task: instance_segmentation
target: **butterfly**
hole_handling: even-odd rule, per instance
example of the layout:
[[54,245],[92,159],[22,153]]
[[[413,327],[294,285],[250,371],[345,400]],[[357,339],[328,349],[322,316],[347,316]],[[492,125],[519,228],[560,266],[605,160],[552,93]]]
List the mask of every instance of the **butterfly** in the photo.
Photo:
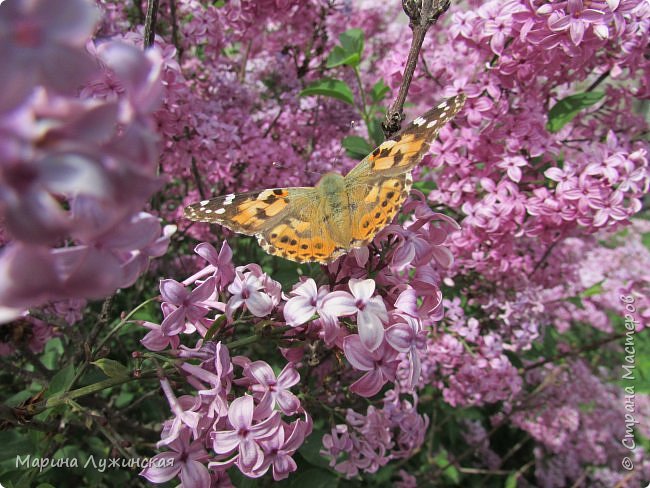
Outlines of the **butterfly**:
[[412,184],[412,170],[421,160],[442,126],[452,119],[464,105],[466,95],[460,94],[445,100],[413,121],[399,134],[383,142],[345,176],[331,172],[323,175],[315,187],[276,188],[222,196],[189,205],[184,210],[184,216],[190,220],[220,224],[238,233],[256,236],[260,245],[267,253],[298,262],[315,262],[326,264],[352,249],[368,245],[379,231],[391,223],[408,194]]

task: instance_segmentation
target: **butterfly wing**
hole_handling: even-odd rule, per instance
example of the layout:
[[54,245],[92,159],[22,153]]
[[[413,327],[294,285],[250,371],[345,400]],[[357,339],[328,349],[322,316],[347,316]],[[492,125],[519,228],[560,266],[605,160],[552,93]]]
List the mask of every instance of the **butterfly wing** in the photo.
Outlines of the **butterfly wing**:
[[323,195],[315,188],[282,188],[228,195],[196,203],[185,208],[185,217],[194,221],[218,223],[239,233],[256,236],[260,244],[267,253],[295,261],[328,263],[353,247],[360,247],[370,242],[379,231],[391,222],[409,193],[412,181],[411,171],[419,162],[442,126],[452,118],[463,106],[465,98],[462,94],[446,100],[414,121],[400,134],[384,142],[353,169],[345,178],[345,189],[348,199],[352,241],[344,247],[338,245],[327,222],[331,221],[331,215],[325,214],[332,210],[323,204]]
[[445,100],[421,116],[412,121],[401,133],[385,141],[348,173],[346,178],[350,184],[355,184],[360,180],[382,176],[393,176],[410,171],[417,165],[428,150],[430,144],[436,137],[441,127],[451,120],[460,110],[463,106],[466,98],[464,94],[460,94]]
[[356,207],[351,208],[350,214],[352,247],[361,247],[370,243],[378,232],[391,223],[410,191],[412,183],[411,171],[393,176],[377,178],[369,182],[352,185],[349,189],[350,200],[357,202]]
[[368,244],[378,232],[391,222],[409,193],[412,182],[411,170],[419,163],[442,126],[452,119],[464,105],[465,95],[461,94],[446,100],[413,121],[398,135],[384,142],[346,175],[346,188],[350,202],[357,202],[350,210],[354,248]]
[[248,235],[255,235],[272,222],[282,219],[291,208],[293,203],[304,194],[308,194],[314,188],[277,188],[237,194],[230,194],[199,202],[185,207],[184,216],[191,220],[200,222],[217,223],[231,229],[236,232]]
[[304,187],[268,189],[261,191],[227,195],[189,205],[184,210],[185,217],[193,221],[217,223],[243,234],[256,236],[260,245],[267,253],[298,262],[329,262],[346,251],[338,246],[330,234],[327,226],[322,225],[323,221],[320,193],[314,188]]

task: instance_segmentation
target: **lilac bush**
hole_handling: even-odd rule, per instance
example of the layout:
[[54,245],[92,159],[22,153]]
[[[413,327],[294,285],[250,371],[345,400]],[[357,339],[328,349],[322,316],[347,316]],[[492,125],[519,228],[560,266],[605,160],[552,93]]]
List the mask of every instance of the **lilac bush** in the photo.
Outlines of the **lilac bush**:
[[[404,84],[412,30],[404,11],[420,8],[416,3],[312,0],[235,1],[161,0],[151,47],[146,26],[148,2],[8,0],[0,8],[0,57],[12,68],[0,75],[1,222],[0,349],[6,380],[2,439],[15,448],[3,460],[0,480],[10,486],[40,482],[55,484],[179,483],[186,487],[319,483],[323,486],[642,486],[650,480],[648,432],[648,342],[644,321],[649,318],[648,130],[650,7],[646,0],[455,1],[426,35],[408,92],[407,119],[412,120],[444,98],[465,93],[465,108],[442,131],[414,173],[415,185],[397,217],[368,246],[350,251],[328,265],[298,264],[268,256],[248,237],[182,218],[183,206],[218,195],[267,188],[313,185],[325,171],[346,172],[385,138],[380,121]],[[14,455],[86,459],[108,453],[123,459],[150,456],[149,465],[113,471],[9,468]]]

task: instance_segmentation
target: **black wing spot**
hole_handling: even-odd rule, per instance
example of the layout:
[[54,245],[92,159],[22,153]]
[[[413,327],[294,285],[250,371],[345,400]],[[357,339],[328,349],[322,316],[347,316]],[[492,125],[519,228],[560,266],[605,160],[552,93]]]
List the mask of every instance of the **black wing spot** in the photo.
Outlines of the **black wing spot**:
[[377,156],[380,152],[381,151],[379,147],[375,149],[372,154],[373,157],[377,157]]
[[317,243],[313,246],[317,249],[321,249],[323,248],[323,244],[321,243]]
[[381,216],[381,212],[376,212],[374,217],[377,219]]
[[301,247],[303,249],[308,249],[308,245],[306,244],[302,244]]
[[273,233],[269,236],[273,239],[277,238],[277,233]]
[[284,236],[279,240],[283,243],[287,243],[289,241],[289,237],[285,235],[286,236]]
[[292,239],[290,243],[293,247],[294,246],[297,244],[297,240],[293,239],[293,241]]
[[283,194],[284,193],[283,190],[279,189],[274,189],[273,192],[275,195],[279,195],[278,196]]
[[403,159],[405,157],[400,148],[400,150],[395,154],[394,159],[394,165],[399,165]]
[[393,198],[395,194],[393,191],[391,191],[386,194],[386,198],[389,200]]
[[386,207],[388,204],[388,200],[387,202],[386,200],[382,202],[381,205],[382,207]]
[[379,155],[380,155],[381,159],[382,158],[388,157],[390,153],[390,148],[385,148],[381,150]]
[[393,186],[395,188],[397,188],[401,186],[401,183],[398,181],[396,181]]
[[370,222],[366,220],[363,224],[363,228],[365,228],[369,227],[370,223]]

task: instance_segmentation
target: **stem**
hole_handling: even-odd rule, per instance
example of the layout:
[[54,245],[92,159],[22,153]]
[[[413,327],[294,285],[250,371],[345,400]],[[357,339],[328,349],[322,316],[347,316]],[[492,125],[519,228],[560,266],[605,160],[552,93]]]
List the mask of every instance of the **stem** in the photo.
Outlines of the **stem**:
[[240,339],[236,340],[227,344],[226,345],[229,350],[251,344],[255,343],[262,338],[258,335],[253,335]]
[[172,28],[172,41],[177,50],[177,58],[180,64],[182,58],[183,52],[182,46],[180,45],[179,38],[179,33],[177,17],[176,0],[170,0],[170,13]]
[[158,296],[152,297],[146,300],[140,304],[128,313],[99,343],[95,350],[96,351],[100,350],[108,341],[111,337],[117,333],[122,327],[128,323],[133,315],[150,303],[157,301],[159,297]]
[[54,396],[48,399],[22,409],[18,408],[12,409],[16,418],[21,419],[30,418],[48,409],[67,404],[70,400],[96,393],[105,389],[142,379],[150,379],[158,377],[159,371],[158,369],[143,372],[137,376],[128,376],[116,378],[109,378],[105,380]]
[[602,82],[610,75],[610,70],[607,70],[598,77],[586,90],[586,92],[588,92],[592,91]]
[[158,299],[158,297],[153,297],[144,301],[132,310],[112,329],[109,332],[97,345],[82,364],[76,372],[70,384],[70,388],[79,380],[93,359],[96,353],[102,349],[109,339],[121,329],[130,319],[134,314],[148,304]]
[[360,111],[363,119],[366,126],[369,140],[372,141],[372,136],[370,128],[370,116],[367,109],[367,101],[365,92],[358,67],[354,65],[353,70],[358,87],[360,93],[362,106]]
[[404,117],[403,108],[414,73],[420,51],[427,31],[450,6],[450,0],[422,0],[419,9],[415,0],[402,0],[405,13],[410,17],[410,26],[413,32],[412,40],[402,80],[397,97],[387,112],[382,127],[386,138],[389,138],[401,129],[401,123]]
[[618,339],[620,339],[626,336],[626,332],[621,332],[609,336],[597,341],[591,343],[577,349],[574,349],[563,353],[557,354],[549,358],[544,359],[528,365],[522,368],[521,372],[526,372],[544,365],[558,360],[580,355],[585,352],[586,352],[598,349],[607,344]]
[[238,77],[238,81],[242,84],[245,80],[246,68],[248,59],[249,57],[252,46],[252,39],[246,45],[246,46],[240,66]]
[[149,0],[147,6],[147,11],[145,23],[144,44],[144,49],[150,48],[154,44],[155,36],[155,31],[157,15],[159,7],[159,0]]

